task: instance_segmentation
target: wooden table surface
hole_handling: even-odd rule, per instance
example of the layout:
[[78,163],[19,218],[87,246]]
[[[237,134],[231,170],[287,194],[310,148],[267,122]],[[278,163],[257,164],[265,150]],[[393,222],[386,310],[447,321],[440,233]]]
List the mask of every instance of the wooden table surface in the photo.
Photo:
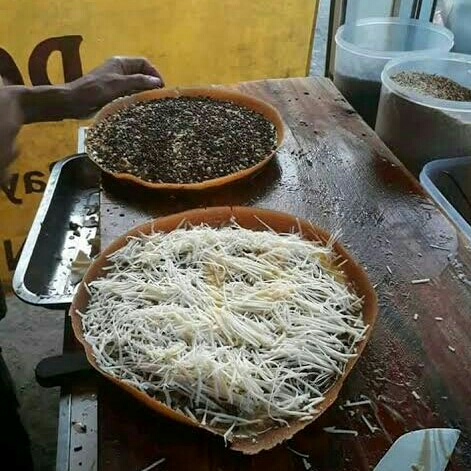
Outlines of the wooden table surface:
[[[298,434],[288,443],[252,457],[229,451],[221,440],[206,433],[164,420],[103,380],[99,389],[99,470],[141,470],[161,458],[167,459],[157,470],[227,471],[238,470],[305,470],[309,461],[313,470],[370,470],[376,465],[395,439],[405,432],[426,427],[457,427],[463,432],[447,469],[463,471],[471,469],[471,381],[468,376],[471,363],[471,253],[463,238],[424,193],[421,187],[350,107],[327,78],[303,78],[261,81],[239,84],[235,88],[266,100],[278,108],[286,124],[285,144],[274,162],[252,180],[213,192],[181,195],[145,191],[104,179],[101,210],[102,246],[132,227],[152,218],[191,208],[218,205],[248,205],[284,211],[312,221],[330,231],[342,230],[341,240],[366,268],[378,291],[380,311],[371,341],[345,385],[336,404],[316,422]],[[329,434],[322,429],[329,426],[358,431],[358,436]],[[355,401],[370,398],[373,405],[348,408],[341,407],[347,400]],[[286,446],[309,456],[306,462]],[[373,434],[367,427],[362,415],[376,428]],[[412,280],[430,278],[429,283],[413,284]]]

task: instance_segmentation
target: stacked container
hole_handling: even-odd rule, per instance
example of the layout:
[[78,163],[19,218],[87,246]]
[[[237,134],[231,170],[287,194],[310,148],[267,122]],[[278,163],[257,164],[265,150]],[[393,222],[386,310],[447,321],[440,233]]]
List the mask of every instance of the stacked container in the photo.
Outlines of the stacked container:
[[439,99],[400,85],[391,78],[402,72],[421,72],[446,77],[471,90],[471,55],[450,53],[441,55],[425,54],[408,55],[390,62],[386,65],[382,73],[382,89],[375,131],[394,153],[414,174],[418,175],[425,163],[437,158],[471,155],[471,101],[456,101]]
[[375,126],[376,117],[381,87],[381,72],[388,61],[411,51],[426,51],[438,53],[445,53],[450,51],[453,46],[453,34],[444,27],[417,20],[406,20],[398,18],[370,18],[351,24],[346,24],[340,27],[335,35],[336,49],[334,83],[352,105],[371,127]]
[[455,43],[453,51],[462,53],[471,54],[471,0],[444,0],[442,14],[445,26],[453,32],[455,39]]

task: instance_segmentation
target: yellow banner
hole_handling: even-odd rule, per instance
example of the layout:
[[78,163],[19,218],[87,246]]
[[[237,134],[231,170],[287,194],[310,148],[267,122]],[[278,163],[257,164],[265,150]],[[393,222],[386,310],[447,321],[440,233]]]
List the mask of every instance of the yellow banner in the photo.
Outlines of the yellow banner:
[[[162,72],[168,85],[191,85],[213,83],[224,83],[273,77],[303,76],[308,72],[317,4],[315,0],[158,0],[67,0],[16,0],[0,7],[0,72],[10,83],[39,85],[73,80],[113,55],[138,55],[148,57]],[[76,152],[78,122],[69,121],[55,124],[37,124],[24,127],[20,136],[21,154],[0,194],[0,280],[8,282],[15,267],[19,252],[47,182],[50,163]]]

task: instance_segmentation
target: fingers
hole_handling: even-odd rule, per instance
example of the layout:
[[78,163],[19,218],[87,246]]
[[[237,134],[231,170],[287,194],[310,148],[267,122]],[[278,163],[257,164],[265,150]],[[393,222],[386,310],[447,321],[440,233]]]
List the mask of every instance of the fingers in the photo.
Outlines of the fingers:
[[138,74],[117,76],[116,79],[118,84],[119,90],[115,91],[121,94],[127,94],[133,92],[140,91],[149,90],[157,88],[162,88],[163,84],[161,79],[155,76],[145,75],[140,73]]
[[131,75],[140,74],[159,78],[161,82],[162,86],[164,86],[164,81],[160,73],[146,58],[142,57],[129,57],[118,56],[110,60],[115,61],[119,61],[123,75]]
[[150,90],[163,87],[164,82],[159,72],[145,58],[137,57],[114,57],[88,74],[69,84],[72,96],[72,116],[81,117],[87,116],[114,99],[140,91]]

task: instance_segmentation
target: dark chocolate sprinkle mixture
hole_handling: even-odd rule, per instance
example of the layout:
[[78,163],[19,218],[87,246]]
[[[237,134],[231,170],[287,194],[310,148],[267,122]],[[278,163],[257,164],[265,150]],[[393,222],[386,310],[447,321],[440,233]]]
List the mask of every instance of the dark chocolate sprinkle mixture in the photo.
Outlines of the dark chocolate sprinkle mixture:
[[107,170],[116,173],[130,173],[144,180],[155,183],[195,183],[224,176],[254,166],[265,158],[276,146],[276,130],[274,125],[262,115],[249,109],[228,101],[215,100],[203,97],[178,97],[153,100],[134,104],[107,117],[87,132],[87,150],[96,161]]

